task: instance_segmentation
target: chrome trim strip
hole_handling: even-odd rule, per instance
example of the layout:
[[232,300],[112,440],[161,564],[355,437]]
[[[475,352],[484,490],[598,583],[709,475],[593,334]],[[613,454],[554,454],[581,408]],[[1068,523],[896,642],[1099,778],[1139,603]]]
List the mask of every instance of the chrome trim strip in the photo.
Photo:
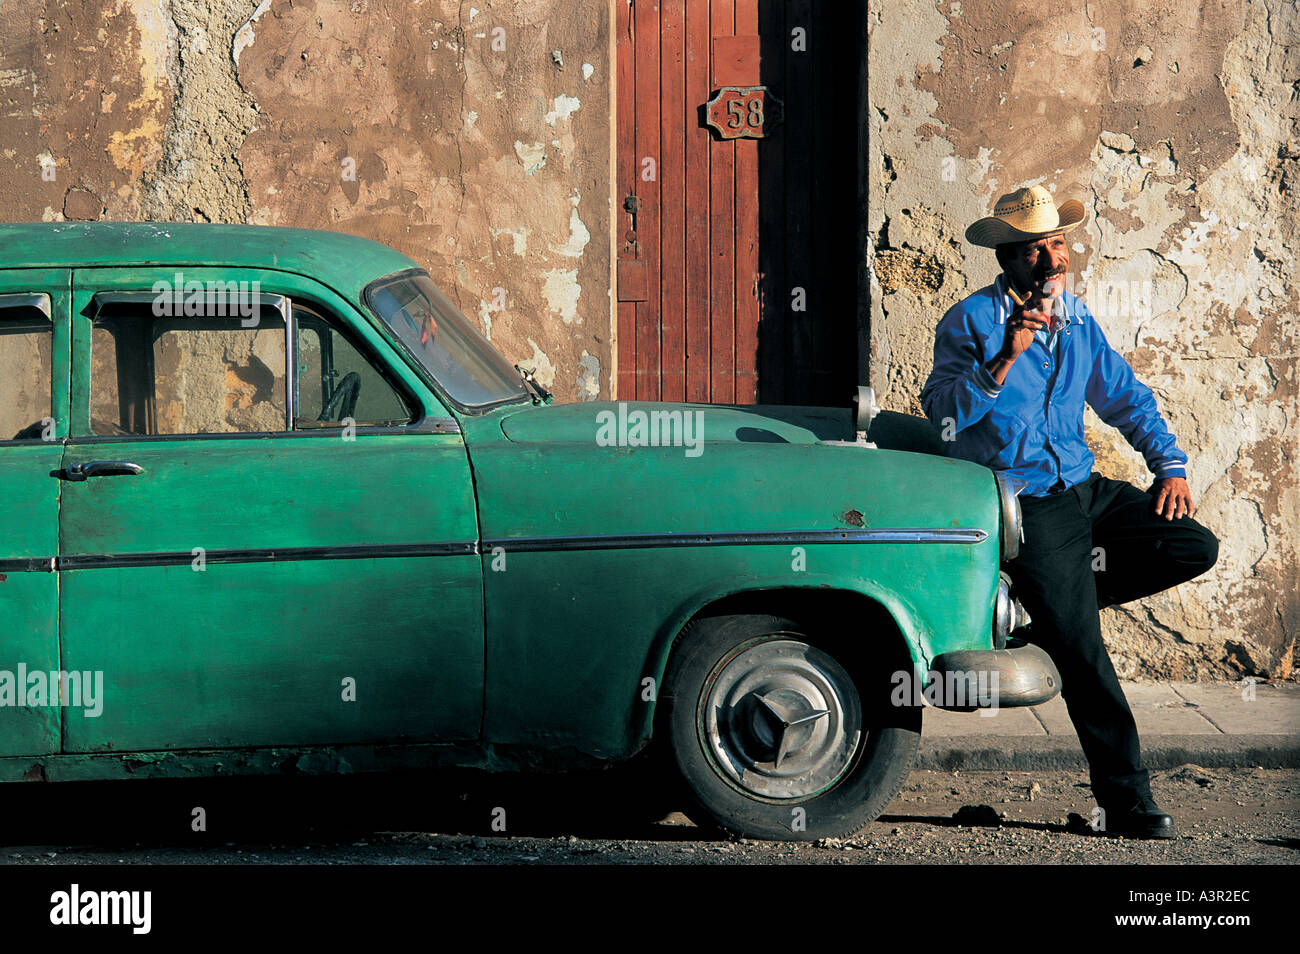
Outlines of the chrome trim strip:
[[[758,545],[921,543],[978,544],[989,538],[987,532],[976,528],[892,528],[888,529],[823,530],[780,532],[729,532],[706,534],[669,533],[538,538],[500,538],[461,542],[280,548],[215,549],[203,553],[205,563],[225,564],[344,559],[372,559],[489,554],[498,547],[507,552],[553,552],[562,551]],[[0,560],[0,572],[41,572],[108,568],[187,565],[195,559],[193,551],[169,551],[151,553],[85,554]]]
[[[334,426],[317,428],[299,428],[292,431],[268,432],[235,432],[187,434],[129,435],[84,435],[66,439],[65,443],[74,446],[106,443],[257,439],[337,438],[343,428]],[[355,432],[357,438],[374,435],[417,434],[459,435],[462,429],[454,418],[427,418],[410,425],[357,425]],[[33,441],[30,443],[54,443],[50,442]]]
[[500,538],[482,541],[484,552],[498,546],[509,552],[545,552],[571,550],[637,549],[641,548],[762,545],[920,543],[979,544],[988,538],[987,531],[975,528],[884,528],[880,529],[847,529],[767,532],[665,533],[534,538]]
[[18,558],[0,559],[0,574],[7,573],[36,572],[54,572],[55,557],[31,557],[29,558]]
[[[349,559],[377,559],[472,555],[478,551],[475,543],[440,543],[315,547],[206,550],[202,555],[205,564],[224,564],[290,562]],[[58,557],[57,570],[75,570],[134,567],[190,565],[197,557],[192,551],[114,554],[79,554]]]

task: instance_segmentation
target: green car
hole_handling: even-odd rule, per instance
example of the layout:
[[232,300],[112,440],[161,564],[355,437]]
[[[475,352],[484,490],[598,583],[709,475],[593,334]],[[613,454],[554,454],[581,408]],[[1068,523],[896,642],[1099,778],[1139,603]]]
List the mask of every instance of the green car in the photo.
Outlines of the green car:
[[808,839],[856,832],[886,808],[914,764],[925,704],[964,709],[1041,703],[1058,691],[1059,677],[1039,649],[1007,640],[1023,616],[998,568],[1019,544],[1015,491],[975,464],[868,444],[869,399],[852,410],[644,403],[553,403],[543,387],[500,355],[412,260],[378,243],[326,232],[237,225],[0,224],[0,489],[7,503],[0,557],[0,781],[46,781],[467,766],[491,770],[586,767],[646,754],[688,789],[694,818],[749,837]]

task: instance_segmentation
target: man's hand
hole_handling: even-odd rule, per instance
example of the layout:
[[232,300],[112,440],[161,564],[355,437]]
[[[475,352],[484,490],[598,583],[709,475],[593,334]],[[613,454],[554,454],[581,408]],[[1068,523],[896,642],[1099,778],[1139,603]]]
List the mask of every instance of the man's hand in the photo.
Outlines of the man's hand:
[[1037,292],[1031,292],[1023,304],[1017,304],[1007,319],[1003,343],[997,355],[987,364],[987,369],[998,384],[1004,384],[1006,376],[1015,360],[1031,346],[1036,332],[1047,325],[1049,316],[1043,296]]
[[1187,481],[1182,477],[1169,477],[1156,480],[1151,490],[1155,495],[1155,512],[1169,520],[1184,516],[1191,517],[1195,510]]
[[1013,360],[1033,345],[1035,333],[1039,330],[1046,327],[1050,316],[1048,310],[1044,307],[1046,300],[1039,292],[1035,291],[1030,293],[1023,305],[1017,305],[1007,319],[1004,341],[998,357]]

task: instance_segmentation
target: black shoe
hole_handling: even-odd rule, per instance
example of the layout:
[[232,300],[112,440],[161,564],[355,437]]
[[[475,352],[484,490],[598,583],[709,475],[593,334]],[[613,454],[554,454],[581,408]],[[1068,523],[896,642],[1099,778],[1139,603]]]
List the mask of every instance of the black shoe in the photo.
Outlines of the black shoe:
[[1132,838],[1165,839],[1176,837],[1172,817],[1160,810],[1150,795],[1144,795],[1124,807],[1114,806],[1105,809],[1103,832],[1108,835]]

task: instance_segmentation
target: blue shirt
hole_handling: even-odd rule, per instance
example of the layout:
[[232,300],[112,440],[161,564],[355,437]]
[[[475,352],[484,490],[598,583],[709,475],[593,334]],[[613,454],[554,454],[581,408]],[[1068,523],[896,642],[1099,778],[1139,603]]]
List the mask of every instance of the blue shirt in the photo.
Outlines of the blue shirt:
[[1095,460],[1083,437],[1085,400],[1103,421],[1119,430],[1144,459],[1155,477],[1185,477],[1187,459],[1161,416],[1151,390],[1138,381],[1128,362],[1108,344],[1100,325],[1084,304],[1067,290],[1055,304],[1061,325],[1052,342],[1043,330],[1036,333],[1034,343],[1016,359],[1000,387],[985,366],[1002,347],[1006,321],[1014,306],[1006,291],[1005,275],[950,308],[936,329],[933,369],[920,396],[923,409],[944,438],[949,456],[971,460],[1024,482],[1025,495],[1038,496],[1073,486],[1090,476]]

